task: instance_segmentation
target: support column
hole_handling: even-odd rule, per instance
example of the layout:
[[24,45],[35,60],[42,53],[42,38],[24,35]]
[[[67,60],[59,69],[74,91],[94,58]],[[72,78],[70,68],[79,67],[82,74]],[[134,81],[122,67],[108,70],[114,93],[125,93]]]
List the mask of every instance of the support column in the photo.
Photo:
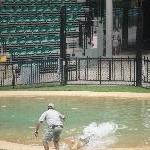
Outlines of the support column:
[[67,64],[66,49],[66,6],[64,6],[62,5],[60,12],[60,55],[61,61],[63,68],[61,74],[61,85],[66,85],[67,83],[68,77]]
[[112,57],[112,37],[113,23],[113,4],[112,0],[106,0],[106,57]]

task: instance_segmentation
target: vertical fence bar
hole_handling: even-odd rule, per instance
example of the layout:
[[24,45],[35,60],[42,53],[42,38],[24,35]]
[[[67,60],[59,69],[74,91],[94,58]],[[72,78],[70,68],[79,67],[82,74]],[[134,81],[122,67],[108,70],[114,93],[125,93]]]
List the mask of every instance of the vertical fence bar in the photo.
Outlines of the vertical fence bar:
[[[71,80],[74,80],[74,75],[73,77],[74,73],[73,74],[74,70],[74,64],[71,64],[71,69],[70,67],[71,75]],[[69,62],[71,63],[70,60]],[[74,59],[73,60],[74,62]]]
[[15,74],[13,64],[12,62],[12,86],[14,89],[15,85]]
[[134,86],[136,86],[136,58],[134,58]]
[[88,75],[89,67],[88,69],[89,65],[89,57],[87,57],[87,71],[86,69],[87,73],[86,76],[87,74],[86,79],[87,81],[88,79]]
[[130,77],[130,83],[131,81],[132,77],[131,79],[132,75],[131,64],[131,59],[129,57],[129,63],[130,71],[130,75],[129,79]]
[[108,60],[109,64],[109,81],[111,81],[111,71],[112,73],[111,66],[111,59]]
[[122,65],[122,56],[121,59],[121,63],[120,61],[121,65],[121,80],[123,80],[123,76],[122,69],[123,68]]
[[5,72],[4,70],[5,75],[5,79],[7,75],[6,74],[6,63],[8,62],[4,63],[5,68],[4,66],[5,70],[4,68]]
[[112,56],[112,81],[114,78],[114,58]]
[[116,61],[113,57],[112,59],[112,77],[115,82],[116,79]]
[[71,67],[67,69],[70,69],[68,71],[70,74],[71,80],[73,80],[72,71],[72,66],[70,61],[68,61],[68,66],[69,66]]
[[78,58],[78,80],[80,80],[80,70],[81,72],[80,67],[80,58]]
[[69,66],[70,66],[70,61],[68,59],[68,80],[72,80],[71,74],[71,70]]
[[33,79],[33,62],[30,63],[31,69],[31,70],[30,83],[33,84],[34,83],[32,77]]
[[99,58],[100,62],[100,83],[101,85],[102,74],[101,74],[102,62],[101,57]]
[[122,70],[123,72],[123,82],[125,79],[125,70],[124,72],[125,67],[123,66]]
[[99,82],[100,78],[100,73],[99,75],[100,71],[100,66],[99,62],[100,64],[99,60],[100,62],[99,57],[97,60],[98,64],[97,68],[98,74],[98,78],[97,78]]
[[2,83],[3,87],[4,85],[4,73],[3,71]]
[[63,85],[64,81],[64,71],[63,60],[64,59],[60,58],[60,63],[61,73],[61,77],[60,84]]
[[114,82],[116,79],[116,59],[112,60],[114,61],[114,68],[113,66],[114,70]]
[[147,62],[146,60],[147,64],[147,84],[149,80],[149,60],[147,56]]
[[78,68],[77,63],[78,65],[78,61],[76,56],[76,82],[77,80]]
[[146,65],[145,56],[144,57],[142,60],[142,78],[143,76],[142,80],[144,83],[146,78],[145,65]]
[[[85,66],[84,70],[85,74],[84,72],[84,77],[86,81],[86,70],[87,60],[86,58],[86,62],[84,68]],[[84,58],[84,60],[85,60],[85,59]]]

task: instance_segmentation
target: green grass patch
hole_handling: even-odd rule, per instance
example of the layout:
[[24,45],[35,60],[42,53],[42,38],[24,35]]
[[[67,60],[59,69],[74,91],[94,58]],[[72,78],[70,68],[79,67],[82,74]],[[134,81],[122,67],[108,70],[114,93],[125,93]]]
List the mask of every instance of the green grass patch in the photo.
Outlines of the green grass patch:
[[58,85],[50,85],[46,84],[44,85],[40,85],[28,86],[30,85],[24,86],[17,86],[13,89],[11,86],[5,87],[0,87],[0,91],[8,90],[19,91],[24,91],[22,90],[31,91],[86,91],[103,92],[126,92],[143,93],[150,93],[150,88],[139,87],[131,86],[109,86],[93,85],[68,85],[64,86]]

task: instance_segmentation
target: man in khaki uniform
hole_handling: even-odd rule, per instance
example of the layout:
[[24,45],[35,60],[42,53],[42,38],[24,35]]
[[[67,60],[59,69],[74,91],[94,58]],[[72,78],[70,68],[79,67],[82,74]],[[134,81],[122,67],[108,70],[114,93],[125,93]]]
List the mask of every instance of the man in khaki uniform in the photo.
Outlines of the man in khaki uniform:
[[39,128],[40,128],[40,126],[45,120],[48,126],[48,130],[47,130],[43,139],[43,145],[45,150],[49,150],[49,148],[48,141],[49,143],[52,139],[54,143],[54,145],[56,150],[59,150],[59,145],[60,135],[62,131],[63,127],[63,122],[65,118],[64,115],[63,115],[59,112],[54,109],[54,104],[50,103],[48,106],[48,110],[43,113],[39,119],[39,121],[36,127],[35,134],[36,138],[37,137]]

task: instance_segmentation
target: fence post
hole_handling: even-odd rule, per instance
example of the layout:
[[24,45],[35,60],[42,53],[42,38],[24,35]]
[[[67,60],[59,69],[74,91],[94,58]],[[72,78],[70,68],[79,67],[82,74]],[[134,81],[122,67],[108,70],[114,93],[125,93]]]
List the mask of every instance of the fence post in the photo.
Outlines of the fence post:
[[141,3],[139,3],[140,13],[138,14],[137,23],[137,27],[136,42],[137,53],[136,56],[136,86],[142,86],[142,58],[143,42],[143,15]]
[[136,86],[141,86],[142,84],[142,56],[141,52],[138,52],[136,58]]
[[60,58],[62,59],[61,62],[62,64],[61,65],[63,68],[61,74],[62,72],[61,79],[61,85],[66,85],[67,83],[68,78],[68,74],[67,65],[68,67],[67,63],[66,50],[66,6],[63,5],[61,8],[60,13]]

